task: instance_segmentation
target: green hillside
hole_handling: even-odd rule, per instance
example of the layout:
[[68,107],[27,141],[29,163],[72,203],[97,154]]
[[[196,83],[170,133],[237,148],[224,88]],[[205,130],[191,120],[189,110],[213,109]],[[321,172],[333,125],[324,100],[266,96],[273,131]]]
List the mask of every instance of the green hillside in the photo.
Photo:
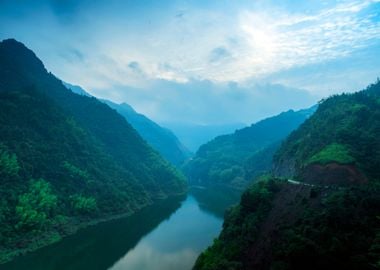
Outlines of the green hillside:
[[370,178],[380,179],[380,155],[379,151],[380,147],[380,109],[379,111],[380,100],[379,81],[375,84],[370,86],[364,91],[352,94],[346,94],[333,96],[321,102],[318,110],[318,114],[313,116],[299,129],[293,132],[279,150],[275,158],[275,173],[280,176],[292,177],[298,175],[309,163],[318,163],[335,162],[343,164],[353,164]]
[[184,169],[191,184],[200,185],[226,185],[238,189],[243,189],[257,176],[266,172],[271,169],[273,155],[279,146],[281,141],[309,117],[315,111],[314,107],[307,110],[295,111],[291,110],[270,118],[265,119],[249,127],[238,130],[232,134],[220,136],[206,144],[202,145],[194,157],[186,165]]
[[[144,115],[136,112],[129,104],[125,103],[118,104],[108,100],[102,99],[100,100],[112,108],[116,110],[119,114],[123,116],[132,127],[135,128],[141,137],[148,142],[148,144],[158,151],[162,156],[174,165],[178,167],[184,163],[191,155],[190,151],[181,143],[173,132],[159,125]],[[74,85],[64,82],[64,85],[74,93],[91,97],[92,96],[79,86]]]
[[34,54],[22,44],[14,40],[5,40],[0,43],[0,190],[0,222],[0,262],[10,259],[14,255],[51,243],[87,224],[122,214],[130,214],[159,199],[183,193],[186,188],[184,177],[145,142],[121,115],[96,99],[75,94],[67,90],[60,81],[45,69],[42,63]]
[[[194,269],[300,269],[380,269],[380,179],[379,175],[380,149],[379,139],[380,133],[380,81],[361,92],[334,96],[322,101],[316,113],[303,124],[286,139],[276,154],[274,167],[277,177],[268,176],[247,189],[242,196],[240,204],[227,213],[221,235],[198,259]],[[291,177],[296,177],[300,182],[294,181]]]
[[110,101],[104,100],[104,102],[119,113],[126,118],[128,122],[132,125],[145,140],[165,158],[173,164],[179,166],[183,164],[185,160],[189,158],[191,154],[186,148],[171,131],[163,127],[162,127],[145,116],[136,112],[131,106],[125,103],[119,104],[114,103]]

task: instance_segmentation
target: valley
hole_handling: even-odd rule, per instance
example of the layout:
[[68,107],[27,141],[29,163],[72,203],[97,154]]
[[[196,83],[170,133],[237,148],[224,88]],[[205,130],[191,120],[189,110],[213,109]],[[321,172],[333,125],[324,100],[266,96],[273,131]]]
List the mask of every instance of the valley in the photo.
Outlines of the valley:
[[0,270],[329,270],[380,270],[380,64],[380,0],[347,0],[329,1],[275,0],[260,1],[128,0],[97,1],[85,0],[0,0]]

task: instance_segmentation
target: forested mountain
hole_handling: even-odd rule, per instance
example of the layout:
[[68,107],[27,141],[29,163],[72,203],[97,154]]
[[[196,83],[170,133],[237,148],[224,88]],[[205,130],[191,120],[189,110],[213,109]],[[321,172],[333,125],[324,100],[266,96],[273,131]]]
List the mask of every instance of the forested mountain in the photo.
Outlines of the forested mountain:
[[191,154],[186,148],[170,130],[162,127],[145,116],[136,112],[131,106],[125,103],[117,104],[107,100],[102,100],[109,106],[114,109],[120,114],[126,118],[128,122],[132,125],[145,140],[164,157],[174,165],[179,166],[183,164],[187,158],[189,158]]
[[246,190],[242,196],[240,204],[227,214],[221,235],[198,259],[194,269],[373,269],[380,269],[380,176],[379,172],[380,152],[380,80],[361,92],[333,96],[321,102],[317,112],[288,137],[277,152],[274,159],[274,176],[267,176]]
[[[124,117],[132,127],[136,129],[140,136],[144,139],[165,158],[173,164],[179,166],[183,164],[185,160],[191,156],[190,152],[178,139],[173,132],[159,125],[142,114],[136,112],[129,104],[125,103],[118,104],[108,100],[99,99],[115,110]],[[75,93],[82,95],[91,96],[91,95],[78,85],[72,85],[68,83],[64,83],[65,86]]]
[[273,155],[279,146],[282,140],[302,123],[315,111],[316,106],[306,110],[295,111],[291,110],[263,120],[248,127],[236,131],[232,134],[220,136],[206,144],[202,145],[194,157],[185,166],[185,171],[191,184],[200,185],[226,185],[238,189],[244,189],[257,175],[262,174],[271,169]]
[[0,206],[0,262],[27,250],[34,249],[57,240],[81,226],[116,215],[132,213],[158,199],[183,193],[186,187],[183,176],[144,141],[122,116],[105,104],[94,98],[73,93],[67,90],[61,81],[48,72],[36,55],[22,44],[14,40],[5,40],[0,43]]

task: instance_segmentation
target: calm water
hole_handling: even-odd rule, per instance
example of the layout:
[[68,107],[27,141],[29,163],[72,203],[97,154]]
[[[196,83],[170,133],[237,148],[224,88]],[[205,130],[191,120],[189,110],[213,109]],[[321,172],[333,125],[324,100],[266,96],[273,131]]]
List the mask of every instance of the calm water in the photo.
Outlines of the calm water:
[[223,190],[192,189],[186,198],[165,200],[153,206],[149,207],[130,217],[104,223],[84,229],[58,243],[21,257],[8,264],[0,266],[0,269],[11,270],[90,270],[152,270],[191,269],[197,257],[212,241],[220,232],[223,220],[223,212],[230,205],[237,202],[239,195]]

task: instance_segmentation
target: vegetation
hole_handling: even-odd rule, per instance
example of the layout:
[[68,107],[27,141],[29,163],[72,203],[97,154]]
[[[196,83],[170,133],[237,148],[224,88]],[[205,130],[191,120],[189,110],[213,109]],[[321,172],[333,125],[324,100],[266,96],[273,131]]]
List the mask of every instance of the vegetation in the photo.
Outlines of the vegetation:
[[335,269],[374,269],[378,264],[380,256],[379,243],[377,237],[380,228],[379,221],[376,217],[380,208],[380,190],[378,187],[371,186],[359,188],[347,189],[331,192],[325,199],[321,199],[321,205],[319,208],[308,206],[305,212],[299,219],[296,224],[282,228],[279,233],[279,238],[273,245],[273,261],[271,265],[275,268],[281,266],[281,269],[305,269],[306,265],[310,269],[334,268]]
[[[125,103],[118,104],[108,100],[100,100],[110,107],[114,109],[128,121],[138,132],[140,136],[144,139],[165,158],[174,165],[178,167],[183,164],[186,159],[191,155],[190,151],[186,149],[174,134],[174,133],[167,129],[162,127],[145,116],[136,112],[131,106]],[[92,96],[79,86],[73,85],[63,82],[64,85],[73,92],[85,96],[91,97]]]
[[39,59],[23,45],[13,40],[7,40],[0,43],[0,219],[0,262],[8,260],[13,256],[53,242],[74,231],[79,227],[97,220],[103,220],[115,215],[130,214],[159,199],[174,195],[182,194],[186,188],[184,177],[145,142],[129,124],[118,113],[94,98],[75,94],[65,88],[59,80],[47,72]]
[[11,154],[7,151],[5,146],[0,144],[0,169],[1,177],[12,177],[17,176],[20,168],[17,158],[15,154]]
[[355,159],[351,156],[348,150],[344,145],[334,143],[325,147],[319,152],[310,158],[307,163],[309,164],[316,163],[323,164],[327,164],[332,162],[336,162],[342,164],[347,164],[354,163]]
[[74,210],[77,211],[82,214],[89,214],[93,212],[97,209],[97,205],[96,200],[94,197],[87,197],[80,195],[77,194],[70,196],[71,203]]
[[52,193],[51,187],[49,183],[42,179],[37,180],[31,180],[30,185],[28,192],[20,195],[18,198],[18,203],[16,207],[16,213],[18,220],[16,227],[15,225],[16,230],[33,230],[34,232],[38,232],[42,231],[44,227],[48,226],[48,224],[54,216],[53,212],[57,206],[57,196]]
[[353,182],[349,185],[326,185],[322,186],[290,182],[276,179],[272,176],[266,176],[266,182],[256,183],[243,194],[240,204],[226,216],[222,232],[218,238],[198,259],[194,269],[290,269],[294,270],[309,269],[378,269],[380,254],[379,234],[380,228],[380,178],[378,170],[380,159],[380,147],[378,139],[380,135],[380,103],[378,102],[380,93],[380,81],[363,91],[353,94],[345,94],[322,101],[317,112],[288,137],[275,155],[275,162],[276,173],[283,176],[302,175],[308,164],[315,163],[322,165],[332,163],[349,164],[350,169],[358,167],[369,181],[363,182]]
[[378,101],[380,97],[380,83],[379,82],[369,86],[366,90],[351,94],[336,95],[322,101],[319,106],[316,114],[312,116],[298,129],[292,133],[282,145],[276,154],[274,159],[276,175],[289,177],[293,177],[296,172],[300,172],[300,169],[314,160],[318,160],[324,163],[330,161],[349,163],[355,163],[357,167],[369,177],[375,179],[380,179],[380,172],[378,169],[380,166],[380,127],[380,107]]
[[266,172],[271,169],[273,155],[279,146],[280,142],[314,112],[315,108],[307,110],[285,112],[273,117],[261,121],[246,128],[238,130],[233,134],[220,136],[208,143],[201,146],[193,159],[185,165],[184,170],[188,177],[190,183],[197,185],[224,185],[238,189],[243,189],[257,176]]
[[208,248],[205,252],[201,254],[196,263],[194,269],[216,270],[217,269],[242,269],[244,256],[246,256],[250,246],[258,237],[259,227],[260,223],[266,218],[272,206],[272,199],[279,190],[281,185],[281,181],[271,179],[266,181],[259,181],[247,189],[242,195],[241,200],[239,205],[233,208],[226,214],[222,232],[218,239],[215,240],[212,246]]
[[145,116],[136,112],[131,106],[125,103],[117,104],[107,100],[103,100],[105,103],[118,112],[132,125],[145,140],[165,158],[173,164],[179,167],[190,157],[191,153],[186,148],[171,131],[158,125],[158,124],[149,119]]

